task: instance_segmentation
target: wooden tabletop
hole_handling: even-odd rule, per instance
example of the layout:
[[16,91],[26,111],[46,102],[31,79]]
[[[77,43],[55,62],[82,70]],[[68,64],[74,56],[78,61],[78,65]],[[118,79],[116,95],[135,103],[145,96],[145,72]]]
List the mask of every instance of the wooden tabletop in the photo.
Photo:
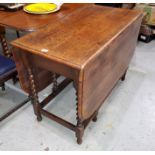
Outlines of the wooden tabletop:
[[43,29],[38,32],[34,32],[30,34],[12,42],[13,45],[20,48],[25,49],[25,50],[47,58],[79,69],[83,68],[85,64],[101,51],[107,44],[116,38],[116,36],[121,35],[124,29],[129,26],[131,22],[132,22],[141,16],[138,12],[134,10],[130,10],[97,6],[88,6],[81,9],[64,18],[59,20],[60,21],[49,25],[46,29]]
[[51,14],[43,15],[37,15],[29,14],[25,12],[22,10],[14,12],[0,11],[0,25],[6,27],[18,30],[19,31],[35,31],[41,28],[46,26],[50,23],[57,22],[55,21],[59,20],[65,16],[68,15],[73,12],[80,8],[91,4],[81,3],[75,3],[73,4],[63,4],[60,11]]
[[[20,81],[22,83],[28,84],[28,89],[35,103],[33,103],[37,116],[38,120],[41,120],[40,113],[54,120],[76,132],[77,140],[78,144],[82,142],[83,131],[91,119],[96,117],[99,109],[107,97],[120,79],[124,80],[126,72],[134,52],[142,19],[142,15],[139,11],[106,7],[91,5],[80,8],[55,22],[48,25],[47,27],[31,33],[12,42],[12,45],[14,45],[13,54],[16,64]],[[41,83],[46,82],[45,78],[52,76],[41,76],[40,71],[47,71],[61,75],[69,79],[73,80],[76,94],[77,127],[51,114],[44,109],[40,109],[40,105],[38,101],[37,92],[43,89],[36,89],[42,84],[43,88],[48,85]]]

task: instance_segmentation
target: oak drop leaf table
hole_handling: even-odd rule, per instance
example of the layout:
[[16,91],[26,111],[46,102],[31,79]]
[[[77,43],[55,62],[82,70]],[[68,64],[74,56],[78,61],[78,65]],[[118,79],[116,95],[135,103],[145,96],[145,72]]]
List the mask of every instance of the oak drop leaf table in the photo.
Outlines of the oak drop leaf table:
[[[37,119],[41,121],[43,115],[53,120],[74,131],[75,131],[78,145],[82,143],[82,138],[85,128],[91,120],[96,121],[98,111],[101,105],[118,81],[120,79],[124,80],[126,72],[135,49],[139,30],[142,18],[142,14],[137,11],[104,7],[100,6],[90,5],[80,9],[54,23],[48,25],[47,27],[36,32],[31,33],[23,37],[12,42],[14,49],[13,54],[15,58],[17,66],[17,71],[19,67],[19,77],[22,85],[23,75],[20,72],[20,66],[23,65],[25,69],[25,73],[27,77],[29,85],[27,88],[23,85],[23,89],[30,92],[34,101],[35,114],[37,115]],[[38,81],[35,80],[37,67],[54,73],[57,75],[62,75],[66,77],[68,81],[65,82],[68,83],[73,80],[76,91],[77,101],[77,124],[75,125],[52,114],[43,108],[43,105],[39,103],[38,98],[37,89]],[[56,94],[58,89],[56,85],[55,90]],[[21,61],[19,62],[19,57]]]

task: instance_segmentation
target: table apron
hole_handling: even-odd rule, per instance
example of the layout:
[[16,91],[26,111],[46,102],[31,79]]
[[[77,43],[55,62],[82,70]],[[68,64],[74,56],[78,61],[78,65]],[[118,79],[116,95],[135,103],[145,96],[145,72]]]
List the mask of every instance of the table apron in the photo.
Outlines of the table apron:
[[79,77],[79,72],[78,70],[63,64],[59,63],[56,62],[40,56],[39,55],[29,54],[28,53],[28,58],[34,67],[35,66],[36,66],[49,71],[62,75],[66,77],[75,81],[78,81]]

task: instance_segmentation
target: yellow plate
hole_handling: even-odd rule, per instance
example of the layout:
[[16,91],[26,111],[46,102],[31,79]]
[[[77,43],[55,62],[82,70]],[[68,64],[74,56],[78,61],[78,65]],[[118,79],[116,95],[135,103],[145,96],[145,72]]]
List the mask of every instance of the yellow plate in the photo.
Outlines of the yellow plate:
[[46,14],[51,13],[57,11],[58,11],[59,8],[58,8],[56,4],[52,3],[38,3],[34,4],[31,4],[24,7],[24,11],[28,13],[37,14]]

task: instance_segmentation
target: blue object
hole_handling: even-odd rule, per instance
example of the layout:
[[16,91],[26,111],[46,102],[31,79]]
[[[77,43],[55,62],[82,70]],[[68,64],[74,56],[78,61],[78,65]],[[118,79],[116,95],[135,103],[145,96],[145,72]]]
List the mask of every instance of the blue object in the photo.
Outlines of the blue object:
[[5,57],[5,56],[0,55],[0,75],[2,75],[15,68],[16,67],[14,61],[10,59]]

